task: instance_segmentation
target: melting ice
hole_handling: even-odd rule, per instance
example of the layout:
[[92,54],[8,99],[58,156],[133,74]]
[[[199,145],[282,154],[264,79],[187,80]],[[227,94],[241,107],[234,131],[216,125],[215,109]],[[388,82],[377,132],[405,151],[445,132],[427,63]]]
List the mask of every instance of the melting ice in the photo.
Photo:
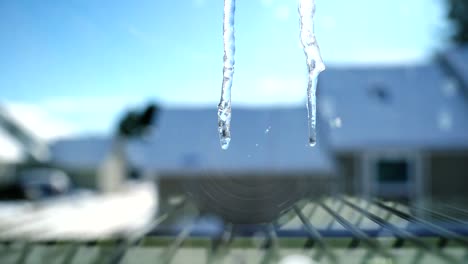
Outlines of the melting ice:
[[235,4],[235,0],[224,0],[224,7],[223,32],[224,49],[223,80],[220,101],[218,107],[218,130],[222,149],[228,149],[231,138],[230,128],[231,118],[231,90],[233,78],[235,59],[234,61],[235,49],[234,24]]
[[[316,92],[318,77],[325,67],[320,54],[319,47],[314,34],[314,26],[315,0],[300,0],[298,11],[300,19],[300,39],[305,54],[308,71],[307,100],[309,135],[309,145],[313,147],[316,143]],[[218,130],[222,149],[228,149],[231,138],[230,128],[231,118],[231,89],[233,80],[235,59],[234,61],[235,49],[234,22],[235,6],[235,0],[224,0],[223,38],[224,46],[223,80],[220,101],[218,107]]]
[[315,0],[300,0],[298,11],[299,11],[300,23],[300,39],[305,55],[308,71],[307,100],[308,119],[309,137],[308,141],[310,146],[315,146],[316,142],[316,92],[318,77],[321,71],[325,70],[325,66],[321,57],[319,47],[314,32],[314,22],[313,20],[315,12]]

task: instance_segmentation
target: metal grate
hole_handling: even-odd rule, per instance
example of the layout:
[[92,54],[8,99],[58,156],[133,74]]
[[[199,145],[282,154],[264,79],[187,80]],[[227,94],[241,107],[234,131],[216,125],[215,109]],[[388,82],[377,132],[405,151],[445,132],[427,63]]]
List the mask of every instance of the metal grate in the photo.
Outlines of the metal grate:
[[240,226],[222,222],[211,217],[199,214],[189,202],[182,201],[160,215],[147,228],[124,239],[118,239],[84,242],[57,241],[36,243],[4,241],[1,247],[0,256],[1,263],[38,263],[37,259],[50,259],[42,263],[275,263],[290,254],[300,254],[308,257],[318,263],[468,263],[468,212],[464,209],[451,205],[434,204],[430,206],[410,206],[395,202],[342,196],[318,200],[303,202],[293,207],[287,214],[288,221],[283,225],[272,223],[262,225]]

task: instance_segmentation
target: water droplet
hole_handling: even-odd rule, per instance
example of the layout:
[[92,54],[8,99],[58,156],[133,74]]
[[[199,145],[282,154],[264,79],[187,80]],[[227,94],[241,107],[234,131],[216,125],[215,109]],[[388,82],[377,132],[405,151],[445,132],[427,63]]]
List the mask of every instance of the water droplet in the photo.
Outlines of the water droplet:
[[259,147],[259,144],[257,143],[256,142],[255,147]]
[[453,125],[453,119],[452,115],[449,111],[443,110],[441,112],[440,110],[437,116],[437,123],[440,130],[447,131],[451,130]]
[[336,117],[330,120],[330,126],[333,128],[341,128],[342,126],[342,119],[340,117]]
[[221,147],[223,150],[227,150],[229,146],[229,144],[231,140],[231,138],[229,137],[225,137],[220,140]]
[[270,132],[271,128],[271,126],[268,126],[266,130],[265,129],[265,134],[268,134]]
[[458,91],[459,87],[458,81],[452,78],[448,78],[442,85],[442,90],[443,94],[447,97],[452,97],[456,95]]
[[309,138],[309,145],[310,147],[314,147],[316,144],[316,140],[312,138]]
[[220,104],[218,108],[218,129],[220,140],[221,147],[225,150],[228,149],[231,138],[230,128],[231,116],[231,112],[230,103],[226,102]]

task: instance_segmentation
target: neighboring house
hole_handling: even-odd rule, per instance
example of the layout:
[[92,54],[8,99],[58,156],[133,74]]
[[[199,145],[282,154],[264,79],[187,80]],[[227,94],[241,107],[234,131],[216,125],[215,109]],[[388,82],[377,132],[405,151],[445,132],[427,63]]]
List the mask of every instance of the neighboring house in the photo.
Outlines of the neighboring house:
[[[232,139],[229,150],[224,151],[220,148],[217,131],[216,109],[167,109],[162,111],[158,127],[148,139],[131,143],[128,147],[128,153],[132,164],[145,170],[156,172],[163,178],[171,178],[203,176],[257,176],[268,175],[307,176],[316,180],[339,180],[332,185],[348,194],[378,195],[396,198],[421,200],[425,197],[433,196],[446,199],[458,195],[463,195],[468,182],[468,98],[463,91],[467,91],[468,61],[466,49],[454,54],[446,53],[444,62],[410,67],[360,68],[329,68],[320,77],[318,96],[318,111],[321,118],[319,125],[318,145],[313,148],[307,147],[307,121],[305,106],[269,109],[233,109],[232,130]],[[110,147],[110,139],[100,138],[83,138],[57,141],[51,148],[56,163],[69,168],[95,170],[106,156]],[[90,176],[84,185],[93,186],[95,180]]]
[[61,139],[51,144],[52,162],[57,165],[71,172],[72,181],[78,186],[88,188],[97,188],[99,180],[95,177],[99,167],[104,161],[108,154],[111,146],[111,139],[104,137],[83,137],[81,138]]
[[0,105],[0,187],[10,184],[15,180],[15,166],[33,160],[38,160],[42,158],[47,158],[48,150],[46,145],[38,140],[27,131],[24,128],[24,127],[11,117],[9,112]]
[[[158,127],[147,139],[130,142],[128,149],[128,155],[133,165],[144,170],[157,172],[160,178],[198,177],[208,176],[213,177],[230,175],[235,176],[293,175],[300,176],[312,176],[318,178],[327,178],[335,174],[333,160],[327,149],[325,134],[319,133],[322,138],[316,147],[312,148],[306,147],[307,141],[307,128],[306,111],[303,107],[291,109],[233,109],[232,140],[229,150],[223,151],[220,146],[217,130],[216,108],[212,109],[177,109],[161,110]],[[86,168],[90,171],[98,167],[110,149],[110,140],[103,138],[84,138],[59,141],[52,145],[53,158],[56,163],[73,170],[82,170]],[[78,178],[74,181],[79,181],[88,186],[93,185],[92,181]]]
[[[46,142],[36,137],[36,136],[28,127],[29,124],[25,124],[21,119],[14,118],[10,111],[9,111],[0,104],[0,135],[4,140],[5,148],[2,152],[8,152],[9,157],[15,153],[22,153],[14,156],[21,156],[22,161],[43,162],[47,162],[50,157],[48,146]],[[10,151],[5,150],[8,146]],[[13,143],[16,147],[11,147]]]
[[340,128],[330,128],[329,133],[331,147],[339,162],[339,172],[344,182],[343,189],[349,193],[377,194],[383,196],[419,199],[429,195],[445,199],[465,195],[465,189],[468,184],[468,98],[462,94],[467,85],[460,80],[468,76],[468,55],[466,50],[458,55],[448,54],[449,58],[457,58],[457,63],[451,64],[459,75],[448,75],[443,65],[435,64],[408,67],[329,69],[320,76],[320,113],[329,120],[340,119],[342,123]]
[[[467,198],[465,186],[468,186],[468,149],[466,148],[456,151],[456,148],[451,150],[441,151],[434,153],[432,162],[433,174],[437,174],[441,176],[434,179],[432,191],[435,196],[453,196],[453,194],[462,194]],[[458,100],[463,101],[466,107],[468,104],[468,45],[454,49],[442,55],[439,61],[444,70],[457,89],[457,94]],[[466,146],[468,140],[464,139],[464,142],[459,142],[460,146]],[[468,114],[466,111],[463,116],[466,123],[468,119]],[[466,129],[460,133],[468,134]]]
[[7,184],[12,183],[14,179],[13,172],[13,165],[19,163],[24,160],[23,154],[21,150],[21,147],[15,139],[0,127],[0,187]]
[[6,164],[9,163],[18,163],[22,161],[24,159],[20,144],[9,134],[2,128],[0,126],[0,163]]
[[438,58],[439,63],[441,64],[445,72],[457,82],[461,84],[461,88],[463,88],[464,95],[468,97],[468,45],[453,49],[445,53],[440,55]]
[[[272,175],[297,174],[328,175],[333,172],[333,164],[330,154],[327,149],[325,137],[315,148],[305,147],[307,143],[307,127],[306,110],[300,107],[289,109],[233,109],[232,134],[232,143],[227,151],[221,149],[218,136],[217,127],[216,108],[210,109],[182,109],[161,111],[160,124],[148,142],[135,143],[131,147],[135,163],[156,170],[161,174],[179,176],[216,175]],[[319,132],[319,137],[325,135]]]
[[49,158],[49,151],[47,143],[39,139],[31,133],[21,121],[12,117],[11,113],[0,105],[0,189],[11,185],[17,182],[17,174],[20,167],[33,166],[39,164],[43,164],[47,162]]

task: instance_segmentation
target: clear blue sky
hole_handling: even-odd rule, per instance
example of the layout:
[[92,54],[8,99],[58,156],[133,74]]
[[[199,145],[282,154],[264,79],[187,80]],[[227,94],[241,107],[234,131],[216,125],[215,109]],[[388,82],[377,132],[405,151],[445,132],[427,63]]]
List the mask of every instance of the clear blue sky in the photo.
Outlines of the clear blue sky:
[[[32,112],[51,122],[67,124],[70,131],[106,131],[119,112],[129,105],[156,98],[166,106],[183,105],[209,105],[215,107],[218,101],[222,76],[222,0],[181,0],[177,1],[159,0],[130,1],[102,0],[78,0],[56,1],[17,0],[0,2],[0,101],[21,112]],[[442,1],[410,0],[357,0],[353,1],[333,0],[317,0],[316,31],[324,61],[328,67],[353,64],[379,64],[416,63],[429,59],[433,52],[445,46],[446,26]],[[305,100],[305,63],[302,51],[299,47],[297,5],[297,0],[251,0],[237,1],[236,26],[236,69],[232,97],[234,105],[296,104]]]

